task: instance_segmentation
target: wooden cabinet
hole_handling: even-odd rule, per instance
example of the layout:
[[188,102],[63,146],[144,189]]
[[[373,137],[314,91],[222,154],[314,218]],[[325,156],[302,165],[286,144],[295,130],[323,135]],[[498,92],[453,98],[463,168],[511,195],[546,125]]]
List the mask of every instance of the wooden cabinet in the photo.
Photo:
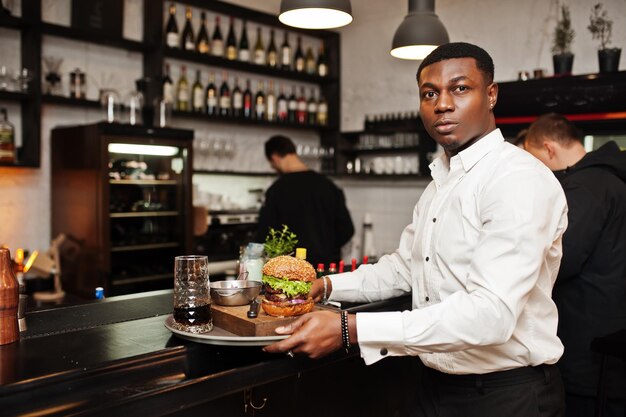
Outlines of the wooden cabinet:
[[190,253],[192,234],[191,185],[192,131],[175,129],[152,129],[113,124],[100,124],[53,129],[51,139],[52,169],[52,234],[67,233],[81,242],[81,251],[69,262],[62,262],[63,285],[69,292],[92,298],[94,287],[103,286],[107,295],[114,295],[172,287],[173,257],[180,254]]

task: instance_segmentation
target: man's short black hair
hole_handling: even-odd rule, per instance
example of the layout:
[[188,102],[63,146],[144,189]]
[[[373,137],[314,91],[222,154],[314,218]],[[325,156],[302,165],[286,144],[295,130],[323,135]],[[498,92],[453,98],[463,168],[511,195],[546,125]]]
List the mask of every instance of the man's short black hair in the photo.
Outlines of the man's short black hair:
[[268,139],[265,144],[265,154],[268,161],[274,153],[282,158],[288,154],[296,154],[296,148],[294,144],[288,137],[280,135],[275,135]]
[[418,69],[416,76],[418,82],[422,70],[428,66],[441,61],[458,58],[473,58],[476,62],[477,67],[484,75],[487,85],[492,84],[494,77],[494,65],[491,56],[483,49],[473,44],[462,42],[454,42],[441,45],[431,52],[421,63]]

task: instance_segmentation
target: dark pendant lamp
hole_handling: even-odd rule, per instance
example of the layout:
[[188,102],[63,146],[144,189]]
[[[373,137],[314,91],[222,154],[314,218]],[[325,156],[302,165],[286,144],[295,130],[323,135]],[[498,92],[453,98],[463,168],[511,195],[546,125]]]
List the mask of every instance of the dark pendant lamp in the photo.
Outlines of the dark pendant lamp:
[[409,12],[400,25],[395,33],[392,44],[391,55],[397,58],[406,59],[419,60],[423,59],[433,50],[438,46],[449,42],[449,36],[443,24],[434,12],[435,0],[409,0]]
[[335,28],[347,25],[353,20],[351,13],[351,5],[350,0],[281,0],[279,20],[283,23],[290,26],[308,29],[324,29]]

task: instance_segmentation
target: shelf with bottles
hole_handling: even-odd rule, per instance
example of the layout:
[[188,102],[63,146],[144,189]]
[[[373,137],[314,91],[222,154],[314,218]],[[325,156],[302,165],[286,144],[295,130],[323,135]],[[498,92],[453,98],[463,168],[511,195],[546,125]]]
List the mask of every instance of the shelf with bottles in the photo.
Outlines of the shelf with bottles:
[[188,76],[185,64],[178,67],[180,74],[175,85],[170,75],[170,65],[166,64],[162,89],[165,100],[174,104],[176,109],[172,115],[217,121],[242,123],[254,125],[325,130],[334,130],[335,126],[328,126],[328,103],[319,91],[317,86],[291,85],[291,92],[285,89],[285,84],[277,81],[279,89],[276,89],[274,80],[256,80],[254,90],[252,81],[247,75],[239,74],[246,82],[241,84],[239,76],[232,77],[224,70],[220,78],[216,80],[215,71],[209,71],[208,79],[205,86],[202,70],[196,68],[194,84]]
[[[176,3],[171,3],[163,10],[165,22],[163,40],[166,56],[219,65],[232,68],[288,78],[299,79],[315,82],[322,82],[329,79],[329,68],[323,40],[308,33],[297,32],[295,44],[292,29],[277,25],[275,18],[269,19],[262,13],[251,14],[248,10],[224,6],[219,2],[199,4],[200,10],[193,10],[189,4],[185,5],[184,25],[179,25]],[[253,43],[248,30],[248,17],[257,21],[256,27],[250,29],[257,34]],[[228,30],[222,32],[222,23],[226,23]],[[277,34],[278,30],[282,30],[282,38]],[[215,23],[210,31],[211,21]],[[235,19],[232,15],[237,15],[240,19]],[[199,21],[193,18],[200,15]]]
[[45,22],[41,22],[40,27],[42,34],[52,36],[107,46],[131,51],[144,52],[149,50],[150,46],[142,42],[121,37],[113,37],[101,34],[96,34],[79,30],[69,26],[64,26]]

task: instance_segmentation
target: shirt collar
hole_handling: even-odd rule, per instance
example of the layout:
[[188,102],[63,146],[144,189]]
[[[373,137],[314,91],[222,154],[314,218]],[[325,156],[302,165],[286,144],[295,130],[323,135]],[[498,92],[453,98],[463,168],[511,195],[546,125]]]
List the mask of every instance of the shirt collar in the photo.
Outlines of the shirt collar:
[[[466,149],[462,151],[457,155],[460,160],[464,170],[467,172],[486,155],[505,140],[499,128],[497,128],[492,131]],[[446,154],[444,153],[429,165],[433,176],[437,176],[441,173],[449,171],[450,167],[450,162]]]

